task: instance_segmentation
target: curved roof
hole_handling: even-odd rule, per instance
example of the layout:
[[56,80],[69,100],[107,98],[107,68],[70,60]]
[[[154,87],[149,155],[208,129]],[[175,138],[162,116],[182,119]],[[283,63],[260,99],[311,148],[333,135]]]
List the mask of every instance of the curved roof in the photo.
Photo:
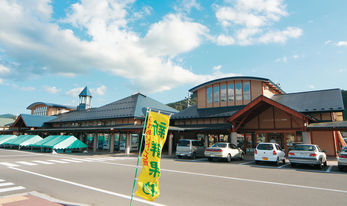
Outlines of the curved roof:
[[27,109],[34,109],[32,108],[38,105],[44,105],[48,107],[64,108],[69,109],[74,109],[74,107],[63,105],[52,103],[38,102],[34,102],[36,103],[33,103],[26,108]]
[[217,82],[231,80],[256,80],[263,81],[267,83],[271,86],[278,90],[282,93],[285,94],[285,92],[276,84],[269,79],[265,78],[258,77],[246,76],[235,76],[231,77],[226,77],[213,80],[203,83],[194,87],[189,90],[189,92],[194,92],[200,88]]

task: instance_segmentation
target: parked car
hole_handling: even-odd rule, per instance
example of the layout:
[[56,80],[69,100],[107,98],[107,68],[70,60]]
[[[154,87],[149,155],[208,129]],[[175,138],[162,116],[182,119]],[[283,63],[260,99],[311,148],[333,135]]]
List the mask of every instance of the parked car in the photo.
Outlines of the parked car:
[[320,168],[327,165],[327,161],[325,152],[320,149],[318,145],[308,144],[299,144],[295,146],[293,150],[289,151],[288,156],[288,158],[290,162],[292,167],[294,167],[298,164],[305,164],[310,165],[317,166]]
[[343,147],[339,153],[339,155],[337,159],[338,159],[338,167],[340,171],[341,169],[341,171],[345,168],[347,167],[347,146],[346,146],[344,147]]
[[284,165],[285,163],[285,153],[280,147],[277,143],[259,143],[254,151],[254,159],[256,164],[259,164],[259,162],[274,162],[277,166],[281,161]]
[[201,141],[197,140],[185,139],[180,139],[178,144],[177,145],[176,150],[176,154],[177,158],[189,157],[193,159],[194,159],[197,157],[204,157],[205,146],[203,145]]
[[233,159],[231,158],[236,158],[243,159],[244,157],[244,152],[240,148],[233,144],[229,143],[222,142],[220,143],[216,143],[210,147],[205,150],[205,156],[209,159],[207,160],[211,161],[214,159],[225,159],[229,162]]

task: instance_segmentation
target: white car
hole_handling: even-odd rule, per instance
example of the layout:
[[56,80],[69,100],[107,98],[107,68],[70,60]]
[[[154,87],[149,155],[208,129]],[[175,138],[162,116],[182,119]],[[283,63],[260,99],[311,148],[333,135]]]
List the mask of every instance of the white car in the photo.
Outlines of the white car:
[[284,165],[285,163],[285,154],[282,150],[278,144],[274,143],[259,143],[254,151],[254,159],[256,164],[263,161],[266,162],[274,162],[277,166],[281,161]]
[[347,167],[347,146],[346,146],[344,147],[343,147],[339,153],[339,155],[337,159],[338,159],[338,167],[340,171],[341,169],[341,171],[345,168]]
[[321,150],[318,145],[308,144],[299,144],[295,146],[293,150],[289,151],[288,156],[288,158],[290,162],[292,167],[296,167],[296,164],[305,164],[317,166],[320,168],[324,167],[322,166],[327,166],[327,160],[325,152],[321,151]]
[[235,145],[230,143],[222,142],[220,143],[216,143],[210,147],[206,149],[205,150],[205,156],[209,159],[207,160],[211,161],[214,159],[226,159],[229,163],[232,159],[233,158],[238,158],[242,160],[244,157],[244,152],[239,148]]

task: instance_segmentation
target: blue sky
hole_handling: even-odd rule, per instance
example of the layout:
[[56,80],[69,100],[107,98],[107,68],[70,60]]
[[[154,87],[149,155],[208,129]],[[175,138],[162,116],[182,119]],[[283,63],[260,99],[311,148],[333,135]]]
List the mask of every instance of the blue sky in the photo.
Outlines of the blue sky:
[[28,0],[24,1],[2,0],[0,4],[0,91],[2,95],[0,114],[7,113],[17,114],[30,112],[25,107],[39,101],[74,106],[78,105],[78,95],[85,85],[93,92],[92,106],[97,107],[140,92],[164,103],[168,103],[180,100],[187,96],[188,90],[196,85],[212,79],[235,75],[256,76],[268,78],[280,85],[285,92],[295,92],[335,88],[347,89],[347,37],[346,14],[347,1],[343,0],[330,1],[320,0],[218,0],[214,1],[184,0],[139,1],[131,0]]

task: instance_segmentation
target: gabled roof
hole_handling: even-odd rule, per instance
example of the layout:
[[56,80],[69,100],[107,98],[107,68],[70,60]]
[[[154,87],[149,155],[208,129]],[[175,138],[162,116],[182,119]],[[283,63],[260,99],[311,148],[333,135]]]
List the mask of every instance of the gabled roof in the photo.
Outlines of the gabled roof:
[[92,96],[92,95],[88,88],[87,89],[87,85],[81,92],[79,95],[80,96]]
[[0,118],[0,127],[3,127],[8,125],[14,122],[14,120],[10,118]]
[[21,114],[17,119],[13,125],[11,126],[14,127],[15,127],[18,122],[22,120],[25,126],[28,127],[41,127],[43,126],[45,122],[47,122],[56,118],[56,116],[43,116],[35,115],[25,114]]
[[232,77],[226,77],[213,80],[203,83],[194,87],[189,90],[189,92],[194,92],[200,88],[205,86],[208,85],[212,84],[216,82],[232,80],[256,80],[263,81],[268,84],[268,86],[272,87],[273,88],[283,94],[285,93],[280,87],[269,79],[265,78],[258,77],[246,76],[234,76]]
[[198,109],[196,105],[192,105],[194,106],[189,107],[182,111],[173,115],[171,118],[174,119],[191,119],[208,118],[225,117],[229,117],[244,107],[245,106],[234,106],[224,107],[206,108],[202,108]]
[[82,121],[87,120],[109,119],[124,118],[129,118],[133,117],[140,118],[144,118],[146,111],[147,107],[154,109],[173,113],[177,113],[178,111],[168,106],[146,96],[142,94],[138,93],[128,97],[100,107],[87,110],[77,111],[66,113],[60,115],[55,119],[49,122],[51,123],[58,122]]
[[341,90],[339,89],[330,89],[328,90],[323,90],[303,92],[285,94],[281,95],[276,95],[271,98],[273,100],[290,108],[302,113],[311,112],[316,112],[339,111],[343,111],[344,107]]
[[44,105],[48,107],[62,108],[69,109],[75,109],[75,107],[63,105],[52,103],[38,102],[34,102],[36,103],[33,103],[26,108],[27,109],[34,109],[32,108],[38,105]]

